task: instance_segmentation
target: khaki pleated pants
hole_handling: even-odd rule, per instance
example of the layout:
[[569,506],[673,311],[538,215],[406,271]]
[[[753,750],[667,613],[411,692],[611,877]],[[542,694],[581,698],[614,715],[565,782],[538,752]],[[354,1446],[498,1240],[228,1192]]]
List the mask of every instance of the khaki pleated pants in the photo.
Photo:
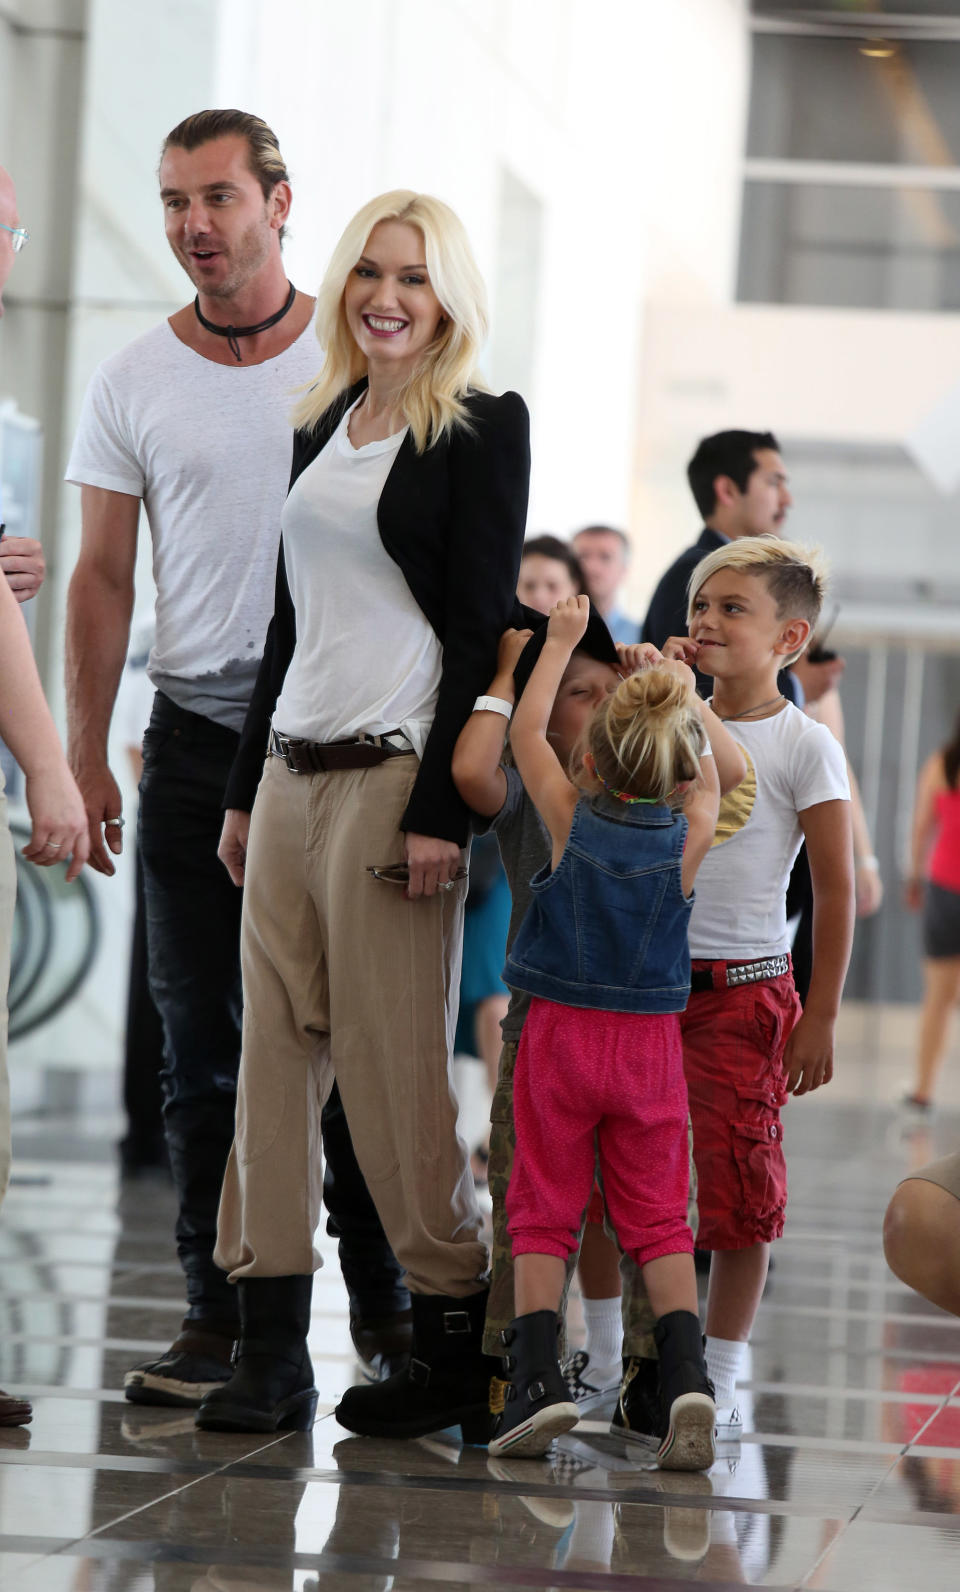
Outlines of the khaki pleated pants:
[[295,776],[278,758],[268,757],[252,815],[245,877],[241,951],[244,993],[243,1047],[238,1086],[236,1132],[222,1191],[215,1259],[234,1279],[311,1273],[322,1264],[312,1239],[320,1218],[322,1183],[320,1113],[336,1075],[358,1161],[391,1244],[413,1292],[463,1297],[479,1290],[488,1262],[466,1149],[457,1136],[450,1063],[458,1000],[465,882],[428,900],[408,901],[400,887],[375,880],[365,868],[403,860],[400,822],[419,765],[412,754],[367,769]]

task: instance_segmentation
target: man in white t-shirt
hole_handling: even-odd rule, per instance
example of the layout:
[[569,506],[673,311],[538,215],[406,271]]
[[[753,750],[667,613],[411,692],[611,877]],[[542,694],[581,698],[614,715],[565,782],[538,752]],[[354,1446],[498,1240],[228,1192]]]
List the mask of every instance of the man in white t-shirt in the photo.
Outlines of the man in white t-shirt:
[[[719,1438],[736,1438],[743,1427],[735,1387],[744,1374],[751,1330],[767,1275],[771,1242],[782,1234],[787,1197],[780,1110],[791,1095],[804,1095],[832,1078],[835,1025],[852,941],[854,902],[849,786],[843,749],[825,726],[816,723],[780,694],[778,675],[802,652],[822,608],[824,581],[816,560],[802,548],[773,536],[756,536],[724,543],[699,562],[690,578],[689,636],[670,638],[664,655],[682,658],[714,681],[711,706],[743,747],[748,773],[721,801],[715,840],[698,873],[689,933],[692,966],[690,998],[681,1022],[698,1184],[698,1247],[712,1252],[707,1311],[707,1365],[716,1389]],[[802,841],[806,841],[814,892],[812,975],[802,1013],[791,970],[785,886]],[[615,1430],[622,1436],[652,1437],[643,1391],[651,1380],[652,1366],[638,1361],[625,1378]]]
[[[67,682],[70,757],[90,818],[91,865],[110,876],[122,844],[121,795],[107,762],[107,735],[129,635],[140,506],[146,507],[153,549],[157,629],[147,671],[157,692],[143,750],[139,837],[144,876],[150,983],[165,1031],[165,1131],[179,1207],[176,1244],[186,1279],[188,1310],[180,1335],[166,1356],[128,1372],[124,1388],[133,1402],[192,1405],[231,1374],[230,1353],[238,1332],[236,1292],[212,1261],[219,1194],[233,1135],[242,999],[239,959],[240,896],[217,858],[223,793],[260,663],[274,596],[281,513],[291,469],[293,394],[316,375],[321,359],[311,325],[313,300],[288,283],[280,251],[292,193],[276,137],[261,119],[238,110],[202,111],[180,123],[165,140],[159,175],[167,241],[197,290],[196,299],[98,367],[88,389],[66,477],[82,489],[83,543],[68,595]],[[408,1302],[378,1220],[364,1259],[390,1272],[371,1310],[388,1315]],[[358,1201],[364,1193],[341,1111],[334,1130]],[[339,1178],[338,1150],[328,1142],[327,1159]]]

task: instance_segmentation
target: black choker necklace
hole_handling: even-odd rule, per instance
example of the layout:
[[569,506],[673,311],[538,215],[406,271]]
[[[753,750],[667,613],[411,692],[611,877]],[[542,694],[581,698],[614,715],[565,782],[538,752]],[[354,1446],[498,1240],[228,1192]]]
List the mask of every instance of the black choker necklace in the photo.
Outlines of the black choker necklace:
[[287,298],[280,310],[256,325],[241,327],[230,325],[224,327],[213,323],[204,316],[200,308],[199,295],[195,298],[194,305],[196,315],[201,325],[211,333],[227,338],[229,346],[238,362],[242,362],[242,354],[237,340],[242,337],[255,335],[268,329],[281,320],[293,305],[296,295],[296,288],[291,283]]

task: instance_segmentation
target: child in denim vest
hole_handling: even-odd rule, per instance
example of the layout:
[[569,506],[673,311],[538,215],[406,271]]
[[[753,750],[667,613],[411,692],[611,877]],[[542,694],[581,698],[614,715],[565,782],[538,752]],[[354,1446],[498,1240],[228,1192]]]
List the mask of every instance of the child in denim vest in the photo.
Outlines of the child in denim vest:
[[[512,1387],[489,1451],[524,1456],[543,1454],[553,1437],[578,1422],[557,1361],[557,1316],[565,1270],[593,1184],[596,1140],[607,1208],[621,1245],[639,1263],[655,1313],[666,1434],[657,1459],[664,1468],[703,1470],[714,1461],[714,1404],[703,1358],[690,1230],[686,1220],[688,1166],[687,1109],[678,1020],[690,990],[687,932],[695,873],[712,840],[719,799],[718,781],[694,698],[694,675],[684,664],[666,663],[624,681],[590,720],[572,783],[546,737],[557,685],[587,625],[590,604],[582,596],[559,604],[550,616],[546,642],[515,715],[511,737],[516,765],[552,839],[552,862],[532,882],[534,901],[507,960],[507,982],[533,996],[521,1042],[514,1085],[517,1154],[507,1202],[515,1265],[516,1318],[504,1335]],[[668,803],[686,785],[682,813]]]

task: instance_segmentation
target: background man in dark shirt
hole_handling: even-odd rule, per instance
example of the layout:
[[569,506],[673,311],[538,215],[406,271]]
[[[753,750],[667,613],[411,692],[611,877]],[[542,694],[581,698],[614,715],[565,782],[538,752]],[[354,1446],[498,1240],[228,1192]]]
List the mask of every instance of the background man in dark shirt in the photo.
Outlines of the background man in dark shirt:
[[[764,534],[781,535],[792,501],[787,476],[777,440],[773,433],[730,430],[705,438],[699,444],[687,468],[688,481],[705,527],[697,541],[679,555],[661,578],[651,600],[642,629],[642,640],[661,646],[670,635],[687,635],[687,585],[692,572],[704,556],[733,539]],[[780,689],[795,703],[803,700],[790,671],[781,672]],[[713,681],[697,671],[697,684],[701,695],[709,695]]]

